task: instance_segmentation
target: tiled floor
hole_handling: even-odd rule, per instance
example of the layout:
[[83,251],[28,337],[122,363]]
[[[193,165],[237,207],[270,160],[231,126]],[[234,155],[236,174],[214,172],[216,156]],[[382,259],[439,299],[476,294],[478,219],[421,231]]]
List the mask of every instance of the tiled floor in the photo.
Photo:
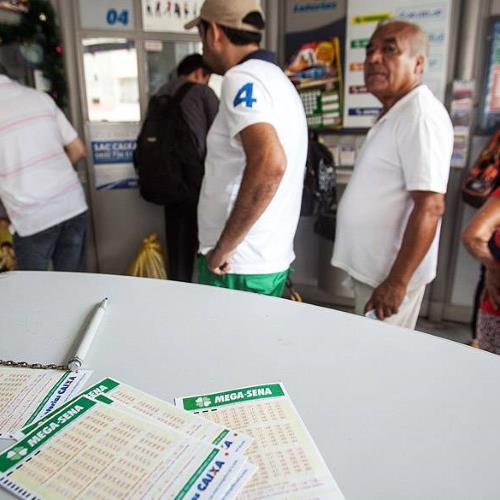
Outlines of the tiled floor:
[[[420,331],[451,340],[462,343],[469,343],[471,340],[470,326],[467,324],[451,322],[432,322],[424,318],[420,318],[417,324],[416,330]],[[301,285],[297,285],[296,288],[302,296],[304,302],[331,308],[342,310],[346,312],[350,312],[353,310],[348,307],[337,306],[330,303],[331,297],[324,292],[314,287]]]
[[440,322],[438,323],[429,321],[426,319],[420,318],[417,324],[416,330],[417,330],[444,338],[462,343],[469,343],[472,339],[470,327],[469,325],[461,323],[449,322]]

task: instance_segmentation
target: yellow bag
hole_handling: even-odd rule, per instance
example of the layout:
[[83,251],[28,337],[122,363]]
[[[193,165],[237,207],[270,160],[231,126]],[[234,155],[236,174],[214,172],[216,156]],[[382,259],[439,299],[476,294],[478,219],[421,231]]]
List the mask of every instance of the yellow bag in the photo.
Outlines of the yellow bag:
[[0,272],[12,271],[16,269],[16,260],[13,245],[13,239],[11,234],[9,230],[9,223],[7,219],[0,218]]
[[131,276],[161,279],[167,279],[167,275],[165,266],[165,262],[162,250],[156,234],[152,234],[143,240],[137,255],[129,268],[128,274]]

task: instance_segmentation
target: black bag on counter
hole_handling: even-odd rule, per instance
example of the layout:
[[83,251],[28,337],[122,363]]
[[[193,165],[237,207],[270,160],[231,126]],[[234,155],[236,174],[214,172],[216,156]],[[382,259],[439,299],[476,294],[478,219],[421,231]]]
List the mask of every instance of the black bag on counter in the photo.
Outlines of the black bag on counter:
[[334,160],[330,150],[323,144],[318,141],[317,135],[313,133],[310,137],[307,159],[303,193],[301,215],[308,216],[317,216],[314,228],[315,233],[332,241],[335,239],[337,199],[336,188],[336,177]]

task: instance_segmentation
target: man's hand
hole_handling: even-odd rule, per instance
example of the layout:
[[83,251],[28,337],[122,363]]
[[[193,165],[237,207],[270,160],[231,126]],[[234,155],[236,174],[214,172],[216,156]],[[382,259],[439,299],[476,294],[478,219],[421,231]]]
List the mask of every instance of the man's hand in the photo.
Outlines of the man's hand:
[[375,289],[370,299],[365,306],[365,313],[371,310],[375,310],[378,319],[383,320],[399,312],[399,309],[405,297],[407,289],[405,285],[396,283],[386,280]]
[[495,309],[500,309],[500,269],[486,269],[486,275],[485,288],[489,295],[491,303]]
[[379,320],[383,320],[398,312],[406,294],[407,287],[414,273],[424,258],[432,244],[435,236],[439,221],[444,211],[444,195],[439,193],[422,191],[410,191],[410,195],[414,203],[404,234],[401,247],[390,271],[384,282],[375,289],[365,308],[365,312],[374,309]]
[[206,257],[207,261],[207,265],[209,269],[212,273],[220,276],[228,273],[231,269],[229,262],[232,253],[223,253],[215,248],[207,253]]

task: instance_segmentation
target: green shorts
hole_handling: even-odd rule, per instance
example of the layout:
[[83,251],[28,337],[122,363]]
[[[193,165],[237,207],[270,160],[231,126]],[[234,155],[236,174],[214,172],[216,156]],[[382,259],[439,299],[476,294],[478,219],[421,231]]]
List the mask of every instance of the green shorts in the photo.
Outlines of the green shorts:
[[235,290],[246,291],[278,297],[281,297],[283,293],[289,273],[289,269],[282,272],[266,274],[236,274],[230,273],[220,276],[213,273],[208,269],[206,257],[204,255],[200,255],[197,262],[198,268],[198,279],[200,284],[226,288]]

